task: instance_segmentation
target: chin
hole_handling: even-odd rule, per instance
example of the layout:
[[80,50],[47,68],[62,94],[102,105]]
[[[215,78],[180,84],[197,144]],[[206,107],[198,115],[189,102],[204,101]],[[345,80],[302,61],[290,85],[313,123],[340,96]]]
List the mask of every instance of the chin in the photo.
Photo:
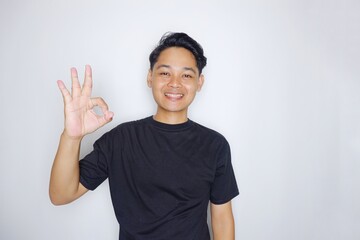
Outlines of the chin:
[[175,113],[182,112],[186,111],[187,108],[186,107],[178,106],[174,107],[176,106],[160,106],[160,107],[164,112]]

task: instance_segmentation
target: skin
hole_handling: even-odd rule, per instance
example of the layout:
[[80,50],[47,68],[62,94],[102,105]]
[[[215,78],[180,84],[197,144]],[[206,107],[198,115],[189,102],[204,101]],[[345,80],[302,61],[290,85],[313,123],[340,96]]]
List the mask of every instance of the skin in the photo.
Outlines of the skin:
[[199,74],[195,59],[191,52],[183,48],[172,47],[162,51],[158,58],[158,59],[153,68],[149,71],[147,79],[148,86],[152,89],[154,99],[158,106],[154,119],[158,121],[170,124],[174,124],[186,122],[187,120],[188,109],[195,97],[197,92],[199,92],[204,82],[204,76]]
[[[83,195],[87,190],[79,181],[79,157],[81,140],[86,135],[101,127],[112,120],[113,113],[108,110],[108,106],[102,98],[91,98],[92,86],[92,72],[91,68],[88,64],[85,68],[85,77],[83,86],[81,88],[78,78],[77,69],[71,68],[72,89],[71,94],[60,79],[57,83],[63,97],[64,103],[65,126],[60,138],[60,142],[58,148],[53,164],[50,178],[49,195],[51,200],[54,205],[63,205],[71,202]],[[93,109],[97,106],[101,108],[103,115],[97,115]]]
[[211,203],[210,202],[211,222],[213,235],[213,239],[216,240],[234,240],[235,238],[235,226],[233,214],[232,209],[231,201],[228,202],[223,204],[218,205]]
[[[85,78],[82,87],[78,79],[77,69],[71,68],[72,89],[71,93],[60,79],[57,83],[63,97],[64,103],[64,111],[65,119],[64,130],[60,137],[60,141],[51,172],[49,190],[50,199],[54,205],[61,205],[69,203],[80,197],[88,191],[79,181],[79,156],[81,141],[84,136],[96,130],[111,121],[114,115],[113,112],[109,111],[106,102],[101,98],[91,98],[92,86],[92,72],[91,68],[88,64],[85,68]],[[171,47],[161,52],[158,59],[153,68],[149,70],[147,77],[147,84],[152,89],[153,97],[158,106],[156,113],[153,117],[157,121],[169,124],[178,124],[188,121],[188,108],[201,88],[204,82],[204,76],[200,74],[194,57],[191,52],[183,48],[175,47]],[[234,240],[234,221],[232,212],[231,201],[218,205],[210,204],[211,215],[214,240]],[[93,109],[97,106],[101,108],[102,114],[98,116]]]

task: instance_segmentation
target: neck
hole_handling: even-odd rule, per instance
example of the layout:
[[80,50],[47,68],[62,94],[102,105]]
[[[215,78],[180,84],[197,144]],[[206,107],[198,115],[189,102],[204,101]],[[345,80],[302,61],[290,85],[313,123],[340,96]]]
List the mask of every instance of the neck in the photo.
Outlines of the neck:
[[163,112],[158,110],[156,114],[153,117],[156,121],[168,124],[180,124],[188,121],[187,112],[171,112],[163,113]]

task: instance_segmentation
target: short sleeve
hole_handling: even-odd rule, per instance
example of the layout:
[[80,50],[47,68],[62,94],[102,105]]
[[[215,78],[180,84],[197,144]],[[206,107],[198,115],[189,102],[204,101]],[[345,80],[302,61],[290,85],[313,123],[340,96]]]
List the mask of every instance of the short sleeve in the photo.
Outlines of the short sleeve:
[[103,182],[107,179],[108,175],[108,167],[109,161],[111,157],[111,148],[110,139],[109,133],[106,133],[94,143],[93,147],[93,151],[87,155],[79,162],[80,172],[80,183],[86,188],[90,190],[94,190]]
[[225,140],[219,150],[216,156],[217,160],[217,164],[215,176],[214,180],[211,186],[210,201],[215,204],[223,204],[229,201],[238,195],[239,193],[231,161],[231,154],[230,147],[227,141]]

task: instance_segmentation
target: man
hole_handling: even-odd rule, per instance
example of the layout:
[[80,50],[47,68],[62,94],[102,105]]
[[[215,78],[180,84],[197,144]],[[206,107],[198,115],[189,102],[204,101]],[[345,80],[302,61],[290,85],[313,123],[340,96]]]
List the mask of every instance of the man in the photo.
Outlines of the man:
[[[79,162],[79,154],[81,139],[87,134],[92,132],[112,120],[113,115],[102,98],[91,98],[92,78],[90,66],[86,66],[84,85],[80,86],[76,69],[71,68],[72,92],[69,92],[62,81],[57,82],[63,96],[65,108],[65,125],[52,168],[49,193],[53,204],[58,205],[69,203],[83,195],[89,190],[93,190],[108,178],[113,205],[120,228],[119,239],[127,239],[206,240],[210,239],[207,223],[207,208],[210,200],[212,227],[214,240],[234,239],[234,222],[230,200],[239,194],[231,163],[230,148],[225,138],[218,133],[188,119],[188,108],[205,81],[202,71],[206,64],[206,58],[200,45],[194,40],[184,33],[173,33],[164,36],[150,55],[150,67],[147,78],[147,84],[151,89],[158,109],[155,115],[136,121],[120,124],[96,141],[92,152]],[[102,109],[103,115],[97,115],[92,109],[97,105]]]

